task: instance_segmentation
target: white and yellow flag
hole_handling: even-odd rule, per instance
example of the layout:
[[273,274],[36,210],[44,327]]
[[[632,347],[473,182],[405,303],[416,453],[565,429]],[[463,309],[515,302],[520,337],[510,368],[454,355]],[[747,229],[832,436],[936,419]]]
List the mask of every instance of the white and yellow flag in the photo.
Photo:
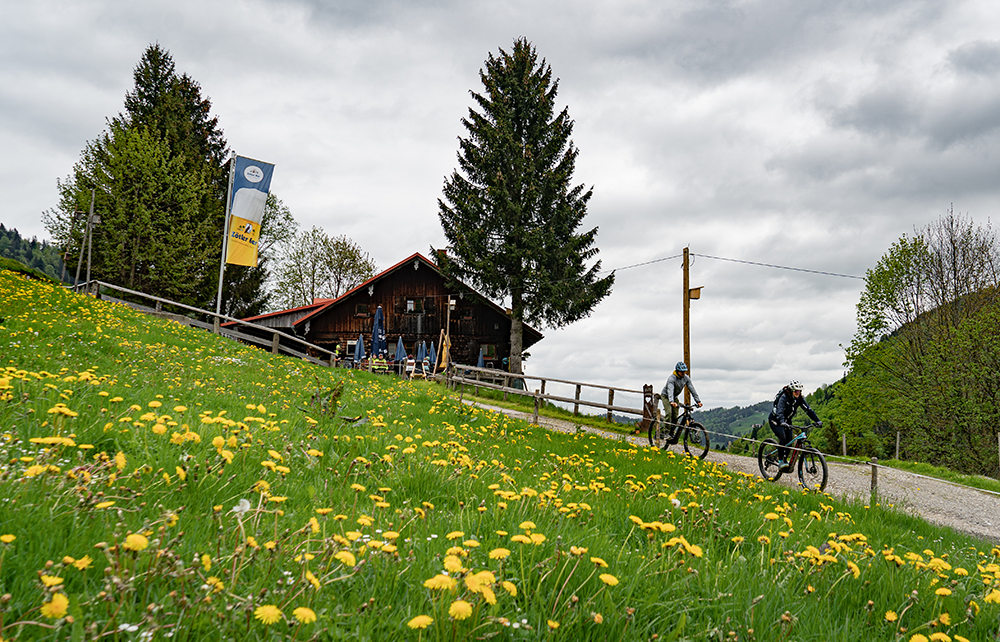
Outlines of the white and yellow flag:
[[271,181],[274,165],[243,157],[237,156],[235,160],[231,199],[229,210],[228,241],[225,263],[249,266],[257,266],[257,249],[260,232],[260,225]]

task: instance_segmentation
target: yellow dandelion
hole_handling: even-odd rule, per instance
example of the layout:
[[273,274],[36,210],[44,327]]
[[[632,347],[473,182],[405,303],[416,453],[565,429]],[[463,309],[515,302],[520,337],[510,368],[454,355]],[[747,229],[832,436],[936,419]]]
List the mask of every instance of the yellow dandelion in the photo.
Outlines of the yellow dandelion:
[[590,557],[590,561],[599,567],[606,568],[609,566],[602,558],[596,557]]
[[952,594],[951,590],[945,587],[942,587],[935,590],[935,594],[939,596],[948,596]]
[[446,539],[451,540],[459,539],[465,536],[464,532],[460,531],[454,531],[446,534]]
[[282,619],[282,611],[275,605],[262,605],[254,611],[255,618],[259,620],[266,625],[270,625],[276,623]]
[[0,535],[0,542],[5,544],[9,544],[13,542],[16,538],[16,536],[11,534]]
[[549,619],[551,620],[547,620],[547,625],[553,630],[558,629],[560,625],[558,621],[556,621]]
[[88,554],[83,557],[73,562],[73,566],[79,570],[83,571],[91,567],[93,560]]
[[63,593],[55,593],[52,597],[51,601],[44,603],[41,609],[41,614],[45,617],[52,619],[59,619],[65,616],[69,605],[69,600]]
[[127,536],[123,545],[123,549],[138,552],[148,548],[148,540],[144,535],[134,533]]
[[471,616],[473,611],[471,604],[464,600],[458,600],[453,602],[449,609],[449,615],[457,620],[464,620]]
[[510,555],[511,551],[505,548],[497,548],[490,551],[489,556],[490,559],[505,559]]
[[316,621],[316,614],[312,609],[305,607],[299,607],[293,610],[293,615],[301,624],[308,624]]
[[346,566],[351,567],[356,566],[356,560],[355,556],[351,553],[347,551],[339,551],[334,557],[339,561]]
[[885,613],[884,618],[888,622],[896,622],[898,619],[898,614],[894,611],[890,610]]
[[457,581],[453,578],[444,574],[439,574],[423,582],[423,587],[433,590],[452,590],[457,585]]
[[609,586],[616,586],[620,581],[614,576],[606,573],[599,576],[600,580]]
[[408,627],[412,629],[424,629],[428,626],[433,622],[433,618],[429,616],[425,615],[420,615],[411,619],[407,624]]

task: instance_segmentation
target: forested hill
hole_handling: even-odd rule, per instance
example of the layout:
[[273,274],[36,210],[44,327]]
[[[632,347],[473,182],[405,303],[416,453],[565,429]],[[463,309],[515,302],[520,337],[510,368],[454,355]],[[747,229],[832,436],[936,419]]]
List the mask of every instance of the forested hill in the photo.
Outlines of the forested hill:
[[27,266],[38,270],[58,280],[62,270],[62,259],[57,248],[46,241],[39,241],[35,238],[28,240],[22,238],[17,230],[13,228],[8,229],[0,222],[0,257],[13,259]]
[[722,447],[732,440],[721,435],[730,435],[734,438],[750,432],[753,425],[765,423],[773,402],[768,400],[746,407],[716,408],[704,411],[695,411],[694,416],[695,420],[703,424],[711,432],[710,437],[713,446]]

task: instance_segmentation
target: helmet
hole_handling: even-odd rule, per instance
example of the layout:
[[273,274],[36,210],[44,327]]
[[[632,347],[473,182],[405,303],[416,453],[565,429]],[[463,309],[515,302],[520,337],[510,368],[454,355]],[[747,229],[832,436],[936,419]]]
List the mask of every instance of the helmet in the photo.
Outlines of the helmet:
[[684,361],[679,361],[675,366],[675,370],[678,372],[686,372],[688,369]]
[[804,388],[803,384],[797,380],[791,380],[787,386],[788,389],[793,390],[802,391]]

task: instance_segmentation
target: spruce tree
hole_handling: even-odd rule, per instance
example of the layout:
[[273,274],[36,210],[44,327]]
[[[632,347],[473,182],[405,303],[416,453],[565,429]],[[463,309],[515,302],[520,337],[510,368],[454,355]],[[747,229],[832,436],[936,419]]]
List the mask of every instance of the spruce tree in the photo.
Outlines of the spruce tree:
[[524,38],[516,40],[510,53],[501,49],[496,57],[490,54],[480,75],[485,91],[471,94],[480,111],[471,108],[463,123],[469,137],[459,139],[458,168],[445,182],[438,215],[449,244],[449,258],[440,265],[445,274],[472,284],[491,297],[510,299],[511,307],[510,371],[521,373],[523,323],[542,323],[556,328],[588,316],[595,305],[611,292],[614,274],[599,279],[600,261],[585,265],[599,253],[594,244],[598,228],[579,232],[593,191],[572,183],[578,149],[570,141],[573,125],[566,108],[557,114],[554,105],[559,83],[543,58],[539,63],[534,47]]

